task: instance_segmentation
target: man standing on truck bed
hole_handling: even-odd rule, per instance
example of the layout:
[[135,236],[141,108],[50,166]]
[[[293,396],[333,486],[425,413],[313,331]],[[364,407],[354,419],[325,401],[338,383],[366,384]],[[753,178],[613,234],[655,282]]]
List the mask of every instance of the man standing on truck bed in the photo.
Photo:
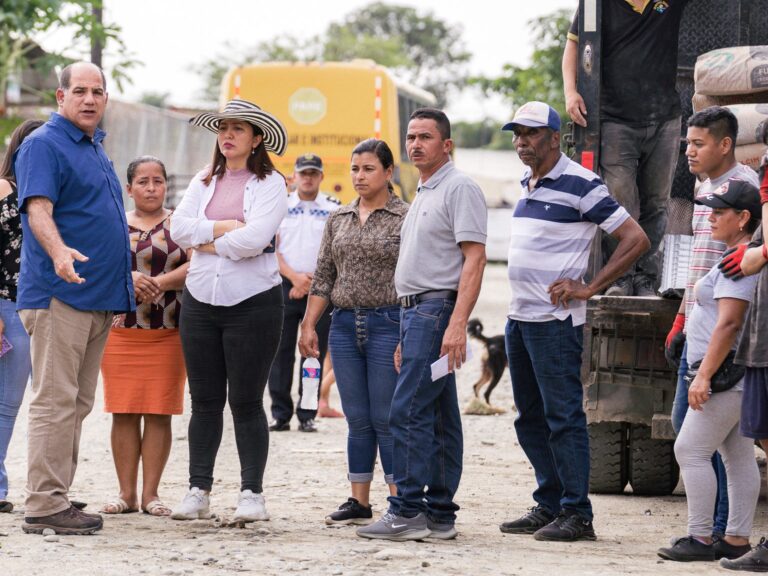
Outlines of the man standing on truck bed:
[[[614,197],[637,220],[651,242],[651,249],[623,276],[607,289],[606,296],[654,296],[658,283],[660,261],[658,249],[666,229],[668,200],[679,151],[681,124],[681,108],[676,86],[678,36],[683,9],[689,0],[602,0],[601,36],[602,40],[600,101],[599,110],[587,110],[583,98],[577,91],[576,76],[578,65],[578,11],[569,31],[562,62],[566,109],[573,121],[586,127],[586,113],[599,114],[601,135],[599,172]],[[616,241],[606,234],[603,243],[603,253],[607,259],[616,248]]]
[[[538,486],[532,496],[537,505],[519,519],[503,523],[500,528],[504,533],[531,534],[538,540],[570,541],[595,539],[589,495],[590,453],[581,379],[583,328],[586,318],[586,300],[624,273],[649,247],[649,241],[637,222],[612,198],[599,176],[571,160],[560,151],[560,119],[556,111],[543,102],[528,102],[517,111],[513,120],[501,129],[514,131],[515,151],[528,168],[523,177],[521,195],[514,212],[507,268],[512,292],[505,337],[515,404],[520,414],[514,423],[518,439],[534,469]],[[590,248],[598,227],[615,238],[617,245],[608,262],[589,284],[583,284]]]

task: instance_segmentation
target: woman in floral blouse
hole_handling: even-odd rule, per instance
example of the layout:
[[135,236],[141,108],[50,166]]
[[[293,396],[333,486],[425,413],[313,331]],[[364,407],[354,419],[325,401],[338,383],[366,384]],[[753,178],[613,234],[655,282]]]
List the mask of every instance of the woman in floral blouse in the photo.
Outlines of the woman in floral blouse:
[[21,221],[17,203],[16,185],[13,167],[13,155],[26,137],[44,122],[36,120],[28,120],[21,124],[13,133],[4,159],[0,168],[0,338],[3,342],[0,352],[0,512],[11,512],[14,506],[7,501],[8,481],[5,465],[5,458],[15,422],[31,370],[29,338],[16,312],[16,290],[20,265],[21,237]]
[[378,449],[390,494],[397,492],[392,475],[392,458],[393,442],[388,423],[391,402],[397,379],[393,356],[399,341],[400,313],[394,282],[394,273],[399,254],[400,230],[408,208],[407,204],[393,194],[389,181],[393,174],[394,164],[391,151],[385,141],[370,139],[359,143],[352,153],[351,168],[352,181],[359,198],[333,213],[326,224],[307,308],[301,328],[300,349],[303,356],[318,357],[319,351],[315,325],[330,300],[334,307],[329,339],[333,367],[344,411],[349,427],[347,453],[352,496],[335,511],[326,517],[326,524],[366,524],[372,521],[369,493]]

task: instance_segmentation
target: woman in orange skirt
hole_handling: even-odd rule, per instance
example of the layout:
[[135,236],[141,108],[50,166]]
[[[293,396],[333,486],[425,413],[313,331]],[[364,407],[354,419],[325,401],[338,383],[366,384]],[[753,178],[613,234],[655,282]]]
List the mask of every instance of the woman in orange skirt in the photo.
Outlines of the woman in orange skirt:
[[[101,513],[115,514],[142,511],[157,516],[168,516],[171,510],[158,498],[158,486],[171,449],[171,415],[182,413],[186,374],[178,329],[181,290],[184,284],[189,264],[186,252],[173,242],[170,236],[171,211],[164,207],[167,175],[163,163],[154,157],[144,156],[133,161],[128,168],[127,194],[134,200],[135,209],[127,213],[132,257],[133,280],[137,307],[136,311],[116,317],[105,349],[102,366],[106,412],[113,414],[111,438],[112,450],[120,488],[119,495],[102,507]],[[142,465],[143,482],[140,500],[137,486],[140,461]]]

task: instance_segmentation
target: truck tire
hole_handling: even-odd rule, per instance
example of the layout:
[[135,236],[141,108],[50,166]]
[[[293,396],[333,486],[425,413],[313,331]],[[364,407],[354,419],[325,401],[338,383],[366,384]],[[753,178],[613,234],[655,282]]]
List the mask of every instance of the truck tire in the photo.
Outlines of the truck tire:
[[629,442],[629,478],[634,494],[638,495],[659,496],[671,494],[677,485],[679,478],[679,468],[674,455],[674,440],[654,440],[651,436],[651,427],[643,425],[632,425],[630,429]]
[[621,494],[628,482],[628,469],[626,459],[626,438],[625,425],[620,422],[602,422],[588,425],[590,448],[590,492],[597,494]]

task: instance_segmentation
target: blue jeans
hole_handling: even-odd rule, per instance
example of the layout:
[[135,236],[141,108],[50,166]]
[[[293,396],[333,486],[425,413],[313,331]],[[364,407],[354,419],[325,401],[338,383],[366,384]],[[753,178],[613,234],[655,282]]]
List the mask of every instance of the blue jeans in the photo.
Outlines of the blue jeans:
[[0,500],[6,499],[8,491],[8,479],[5,466],[5,461],[15,422],[24,394],[31,371],[31,364],[29,338],[16,311],[16,304],[10,300],[0,299],[0,315],[5,325],[4,335],[14,347],[0,359]]
[[432,382],[430,364],[438,359],[443,337],[454,308],[454,302],[442,299],[423,301],[414,307],[403,308],[401,316],[401,342],[402,362],[392,403],[389,425],[394,438],[393,471],[398,494],[389,498],[391,512],[408,518],[424,511],[434,522],[453,524],[459,507],[453,501],[462,473],[463,435],[454,374],[450,374],[436,381]]
[[372,309],[335,309],[332,317],[329,339],[329,345],[333,351],[331,358],[343,409],[348,425],[347,449],[349,472],[348,478],[352,482],[370,482],[373,478],[373,472],[378,448],[387,484],[393,483],[392,466],[393,440],[389,425],[390,410],[397,379],[394,363],[394,353],[399,342],[400,322],[400,306],[390,306]]
[[[717,479],[717,495],[713,523],[713,533],[724,534],[727,526],[729,510],[726,469],[719,452],[715,452],[712,457],[712,463]],[[688,402],[688,386],[684,378],[688,370],[687,355],[687,342],[683,347],[679,369],[675,397],[673,403],[671,418],[674,431],[679,434],[689,407]]]
[[518,414],[515,424],[518,440],[534,469],[538,486],[533,495],[534,500],[553,515],[565,509],[576,512],[586,519],[592,520],[592,507],[588,496],[590,463],[589,444],[580,373],[583,341],[583,327],[573,327],[570,316],[566,321],[528,322],[508,320],[505,335],[514,399]]

